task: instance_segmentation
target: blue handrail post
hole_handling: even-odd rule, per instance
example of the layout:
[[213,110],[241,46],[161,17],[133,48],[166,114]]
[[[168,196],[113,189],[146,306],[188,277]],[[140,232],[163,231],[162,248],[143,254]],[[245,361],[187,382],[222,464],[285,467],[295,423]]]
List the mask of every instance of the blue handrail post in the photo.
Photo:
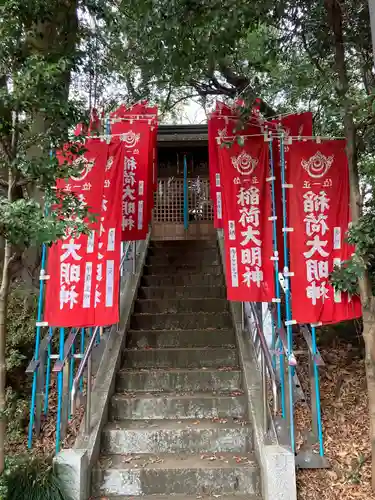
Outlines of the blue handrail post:
[[[80,362],[83,358],[85,349],[85,328],[82,328],[81,331],[81,341],[80,350],[81,358]],[[81,394],[83,391],[83,377],[81,377],[80,382],[80,388]]]
[[[75,358],[75,342],[73,342],[70,355],[71,355],[70,361],[69,380],[69,394],[71,394],[74,378]],[[71,404],[70,405],[71,398],[69,396],[69,400],[68,405],[69,405],[68,412],[69,420],[71,420],[72,416],[72,411]]]
[[46,379],[45,386],[45,394],[44,409],[44,413],[46,416],[48,412],[49,402],[49,392],[51,376],[51,357],[52,351],[51,344],[53,333],[53,328],[49,326],[49,331],[50,341],[48,346],[47,357]]
[[[317,423],[316,421],[318,431],[319,451],[320,456],[323,457],[324,455],[323,432],[322,425],[321,404],[320,397],[319,374],[319,369],[317,365],[315,357],[317,353],[316,330],[315,326],[311,326],[312,338],[312,352],[313,356],[312,363],[313,361],[314,381],[315,386],[316,408],[316,415]],[[314,423],[313,426],[314,429]]]
[[[60,370],[58,374],[58,405],[57,410],[56,433],[56,453],[60,452],[61,428],[62,401],[63,399],[63,370]],[[60,328],[59,349],[59,360],[63,362],[64,356],[64,350],[65,332],[65,328]]]
[[[277,318],[277,330],[279,331],[282,325],[281,304],[281,298],[279,278],[279,258],[277,232],[277,213],[275,187],[275,170],[273,150],[273,139],[271,134],[268,139],[269,143],[269,159],[270,169],[271,189],[272,211],[273,233],[274,266],[275,274],[275,287]],[[284,354],[282,350],[282,346],[280,346],[279,362],[280,374],[281,398],[282,415],[285,419],[285,389],[284,366]],[[272,317],[273,334],[272,343],[272,347],[274,354],[280,343],[276,335],[274,322]],[[276,368],[276,355],[273,354],[272,359],[274,367]]]
[[[40,278],[39,283],[40,283],[37,312],[36,335],[34,355],[35,360],[38,360],[39,356],[40,343],[41,339],[41,326],[43,310],[44,298],[44,287],[45,275],[46,259],[47,249],[45,243],[42,246],[42,252],[41,265]],[[34,372],[33,376],[32,391],[30,411],[28,435],[28,448],[30,449],[32,445],[33,430],[34,426],[35,410],[36,395],[37,389],[37,368]],[[40,367],[38,368],[44,369],[44,367]]]
[[282,132],[280,138],[280,156],[281,170],[282,192],[283,218],[283,239],[284,261],[284,268],[283,272],[285,287],[286,322],[287,332],[288,358],[288,379],[289,401],[289,414],[290,438],[292,451],[295,452],[294,414],[293,387],[293,377],[294,367],[291,363],[291,358],[293,349],[292,326],[291,296],[289,274],[290,276],[288,249],[288,226],[286,188],[286,182],[285,171],[286,173],[285,158],[284,135]]
[[189,223],[188,212],[188,182],[187,178],[188,170],[186,154],[184,156],[184,179],[183,183],[184,203],[184,230],[188,230]]

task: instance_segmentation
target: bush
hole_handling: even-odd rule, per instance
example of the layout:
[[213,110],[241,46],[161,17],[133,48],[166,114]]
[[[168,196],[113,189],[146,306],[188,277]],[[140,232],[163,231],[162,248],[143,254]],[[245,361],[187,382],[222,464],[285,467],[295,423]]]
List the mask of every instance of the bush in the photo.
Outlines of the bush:
[[17,284],[11,291],[8,304],[6,357],[8,377],[8,385],[17,390],[17,386],[23,388],[23,383],[20,384],[20,375],[24,381],[25,375],[25,369],[29,361],[32,359],[35,342],[35,329],[37,302],[37,296],[28,290],[23,289],[21,285]]
[[30,455],[7,462],[6,470],[1,478],[0,485],[0,500],[70,500],[54,470],[51,457],[47,459],[37,458]]

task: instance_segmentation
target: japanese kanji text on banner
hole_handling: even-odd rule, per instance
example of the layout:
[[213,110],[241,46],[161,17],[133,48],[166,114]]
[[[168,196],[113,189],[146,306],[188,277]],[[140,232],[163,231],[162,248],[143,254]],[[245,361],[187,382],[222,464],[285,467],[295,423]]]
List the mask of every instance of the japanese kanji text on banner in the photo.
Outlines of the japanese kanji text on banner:
[[223,220],[227,277],[227,295],[229,300],[236,301],[270,302],[274,297],[274,272],[272,258],[273,254],[272,239],[271,204],[270,186],[267,181],[268,163],[268,146],[263,137],[244,138],[244,147],[239,146],[236,141],[230,148],[223,147],[219,149],[221,175],[223,194]]
[[303,142],[293,142],[289,149],[289,155],[287,168],[289,181],[294,187],[288,190],[289,198],[289,224],[294,230],[290,239],[290,248],[291,270],[295,275],[291,282],[293,297],[293,319],[300,323],[321,323],[326,324],[339,322],[361,316],[360,300],[357,296],[351,297],[346,293],[336,292],[330,283],[329,276],[333,269],[351,256],[353,248],[344,240],[350,219],[348,166],[344,141],[329,141],[318,144],[312,140]]

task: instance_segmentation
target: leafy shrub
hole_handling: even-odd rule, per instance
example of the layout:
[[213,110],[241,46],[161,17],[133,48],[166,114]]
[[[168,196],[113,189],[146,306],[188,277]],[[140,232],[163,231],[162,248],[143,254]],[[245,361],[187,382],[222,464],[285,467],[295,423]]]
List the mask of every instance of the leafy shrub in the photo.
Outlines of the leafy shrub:
[[6,469],[1,479],[0,486],[0,500],[70,500],[53,468],[52,458],[44,459],[34,457],[30,455],[7,463]]

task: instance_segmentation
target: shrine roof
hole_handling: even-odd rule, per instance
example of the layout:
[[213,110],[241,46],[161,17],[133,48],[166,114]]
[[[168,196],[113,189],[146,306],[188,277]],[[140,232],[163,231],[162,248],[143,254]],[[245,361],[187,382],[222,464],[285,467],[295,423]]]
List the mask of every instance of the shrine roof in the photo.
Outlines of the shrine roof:
[[174,146],[178,143],[187,143],[203,145],[208,142],[208,129],[207,124],[200,125],[160,125],[158,129],[158,141],[159,145],[167,146],[169,143]]

